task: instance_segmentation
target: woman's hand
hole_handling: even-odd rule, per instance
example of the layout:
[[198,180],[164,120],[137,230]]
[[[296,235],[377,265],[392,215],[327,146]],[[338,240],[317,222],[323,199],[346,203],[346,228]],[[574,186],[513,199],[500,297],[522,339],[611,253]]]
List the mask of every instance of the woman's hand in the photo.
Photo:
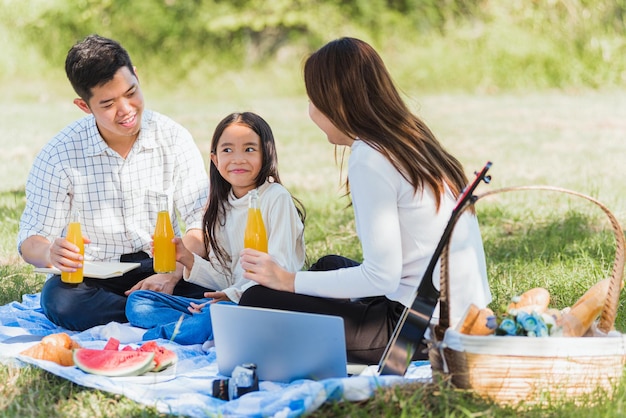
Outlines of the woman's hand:
[[240,263],[244,271],[243,277],[269,288],[282,291],[295,292],[295,273],[288,272],[278,265],[269,254],[251,249],[244,249],[240,254]]

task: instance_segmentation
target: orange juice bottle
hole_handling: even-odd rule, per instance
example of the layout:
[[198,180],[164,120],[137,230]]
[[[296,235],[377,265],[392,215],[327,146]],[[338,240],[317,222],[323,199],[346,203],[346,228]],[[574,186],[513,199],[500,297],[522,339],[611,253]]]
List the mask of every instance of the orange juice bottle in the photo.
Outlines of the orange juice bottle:
[[[77,246],[79,249],[80,254],[84,256],[84,244],[79,216],[79,212],[75,210],[72,214],[72,219],[68,225],[65,238],[70,242]],[[77,284],[83,282],[83,269],[82,267],[73,272],[61,272],[61,280],[66,283]]]
[[247,222],[244,237],[244,248],[250,248],[267,253],[268,249],[268,244],[266,231],[260,209],[258,191],[254,189],[248,192],[249,198],[249,205]]
[[159,211],[157,215],[157,220],[153,240],[153,268],[156,273],[170,273],[176,271],[176,250],[175,245],[171,240],[175,237],[169,213],[167,195],[161,194],[159,197]]

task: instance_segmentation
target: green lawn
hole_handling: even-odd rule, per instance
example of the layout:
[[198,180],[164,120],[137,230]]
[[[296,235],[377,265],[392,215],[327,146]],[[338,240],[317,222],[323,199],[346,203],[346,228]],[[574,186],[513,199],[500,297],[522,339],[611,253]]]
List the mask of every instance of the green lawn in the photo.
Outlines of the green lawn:
[[[626,128],[626,103],[621,92],[575,91],[494,95],[445,94],[420,96],[419,92],[410,92],[409,103],[427,122],[443,144],[461,160],[469,177],[488,160],[493,161],[491,185],[481,185],[478,191],[516,185],[544,184],[568,188],[593,196],[607,205],[624,226],[626,219],[625,145],[623,139]],[[484,237],[495,308],[512,295],[538,285],[550,289],[555,307],[570,306],[589,286],[610,274],[615,248],[605,216],[594,206],[582,200],[543,192],[524,192],[497,196],[478,203],[477,209]],[[173,117],[191,130],[208,162],[208,147],[214,126],[227,112],[253,110],[267,119],[276,135],[282,179],[293,194],[302,199],[308,210],[306,233],[309,260],[330,252],[360,258],[360,250],[353,226],[352,215],[341,190],[340,169],[334,162],[334,148],[308,118],[306,97],[265,98],[221,95],[218,100],[200,89],[178,88],[154,93],[146,86],[145,96],[149,107]],[[82,114],[71,102],[73,97],[64,79],[54,83],[4,86],[0,109],[0,267],[3,279],[0,283],[0,304],[19,299],[21,294],[39,291],[43,278],[32,273],[16,254],[15,236],[23,202],[23,186],[33,156],[54,133]],[[86,389],[37,369],[0,366],[0,411],[2,416],[158,416],[154,410],[113,395]],[[314,416],[511,416],[519,414],[508,408],[498,408],[467,393],[436,385],[385,390],[368,402],[349,402],[325,406]],[[546,410],[528,410],[524,416],[622,416],[626,405],[621,390],[614,401],[583,409],[570,405],[555,405]],[[615,325],[621,331],[626,330],[626,321],[622,307]]]

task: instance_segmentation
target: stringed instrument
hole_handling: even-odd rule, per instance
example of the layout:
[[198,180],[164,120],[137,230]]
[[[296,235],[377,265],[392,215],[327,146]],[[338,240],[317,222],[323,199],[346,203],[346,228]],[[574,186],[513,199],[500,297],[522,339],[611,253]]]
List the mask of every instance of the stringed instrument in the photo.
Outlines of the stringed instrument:
[[467,185],[459,197],[444,231],[414,296],[414,300],[410,308],[405,307],[392,334],[378,366],[378,374],[385,375],[404,375],[409,366],[418,347],[422,341],[431,321],[434,310],[438,302],[440,293],[434,286],[432,277],[436,265],[460,215],[467,206],[473,204],[477,198],[472,194],[476,188],[482,181],[489,183],[492,177],[485,175],[493,163],[487,162],[481,171],[477,173],[473,182]]

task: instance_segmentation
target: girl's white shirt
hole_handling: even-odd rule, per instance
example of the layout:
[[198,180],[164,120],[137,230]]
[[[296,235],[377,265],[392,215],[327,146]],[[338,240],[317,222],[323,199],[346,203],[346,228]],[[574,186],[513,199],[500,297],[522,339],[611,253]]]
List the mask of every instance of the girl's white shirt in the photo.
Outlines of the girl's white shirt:
[[[183,276],[185,280],[209,288],[224,292],[234,302],[238,303],[244,290],[257,283],[243,278],[243,270],[239,261],[239,255],[243,248],[243,239],[247,220],[249,199],[247,195],[237,199],[231,191],[229,198],[230,207],[227,212],[225,224],[217,236],[226,252],[231,255],[230,271],[222,271],[213,251],[209,255],[209,259],[214,260],[213,264],[194,253],[194,264],[191,271],[184,269]],[[268,238],[268,252],[279,265],[290,272],[296,272],[303,267],[305,259],[304,227],[299,217],[291,195],[281,184],[266,182],[258,188],[260,207]]]
[[[352,144],[348,167],[348,176],[358,236],[362,245],[363,263],[359,266],[332,271],[315,272],[301,271],[296,273],[295,286],[296,293],[322,297],[343,298],[356,298],[383,295],[408,307],[412,305],[414,293],[422,278],[453,210],[456,200],[448,189],[441,201],[438,212],[433,191],[428,187],[415,193],[413,187],[383,155],[359,139]],[[451,237],[450,254],[450,305],[451,327],[459,321],[471,302],[483,308],[492,300],[488,284],[484,251],[476,215],[466,211],[459,219]],[[439,288],[439,262],[433,276],[434,287]],[[438,322],[438,307],[433,316],[433,322]]]

